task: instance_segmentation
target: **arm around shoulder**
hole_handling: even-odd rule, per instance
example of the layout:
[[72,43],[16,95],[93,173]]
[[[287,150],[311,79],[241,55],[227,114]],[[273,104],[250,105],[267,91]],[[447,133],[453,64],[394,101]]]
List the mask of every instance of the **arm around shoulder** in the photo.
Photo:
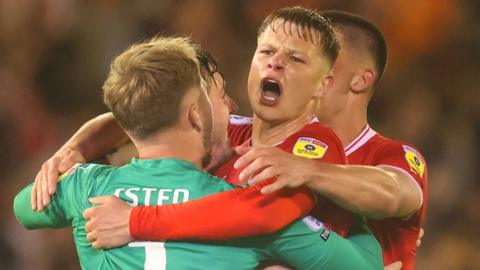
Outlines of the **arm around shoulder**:
[[422,206],[423,198],[423,190],[426,186],[426,181],[425,163],[418,153],[411,154],[412,150],[397,143],[391,143],[385,147],[377,154],[372,166],[362,165],[345,165],[347,166],[324,164],[318,164],[307,185],[318,193],[322,194],[344,208],[357,214],[374,219],[383,219],[391,217],[406,218],[413,214]]

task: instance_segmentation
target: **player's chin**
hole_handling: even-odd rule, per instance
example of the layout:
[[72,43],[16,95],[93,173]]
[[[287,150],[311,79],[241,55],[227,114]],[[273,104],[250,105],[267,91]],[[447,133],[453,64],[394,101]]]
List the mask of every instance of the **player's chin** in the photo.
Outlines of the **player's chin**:
[[254,110],[255,115],[260,119],[263,121],[274,124],[280,124],[284,122],[285,121],[285,117],[283,116],[283,112],[281,108],[279,107],[271,107],[266,106],[259,108],[256,110]]

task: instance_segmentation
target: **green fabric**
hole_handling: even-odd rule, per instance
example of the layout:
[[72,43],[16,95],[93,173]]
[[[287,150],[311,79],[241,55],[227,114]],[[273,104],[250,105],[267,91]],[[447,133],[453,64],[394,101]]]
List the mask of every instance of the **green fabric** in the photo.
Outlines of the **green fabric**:
[[[382,269],[380,250],[376,241],[369,231],[360,232],[356,235],[360,240],[358,244],[340,237],[332,232],[326,241],[319,236],[326,228],[314,230],[305,225],[305,221],[298,221],[277,233],[270,235],[250,237],[221,243],[151,242],[133,242],[122,247],[108,250],[95,250],[87,240],[84,226],[86,222],[82,217],[83,210],[93,206],[87,200],[92,197],[114,194],[133,205],[158,205],[184,202],[231,189],[236,188],[220,179],[204,173],[186,161],[175,159],[141,160],[133,158],[130,164],[120,167],[92,164],[81,165],[76,170],[59,181],[57,190],[50,205],[42,212],[32,212],[30,205],[30,193],[32,185],[27,186],[15,197],[14,210],[20,223],[30,229],[72,226],[75,242],[82,269],[165,269],[169,270],[184,269],[254,269],[261,260],[273,258],[284,261],[298,269]],[[373,266],[371,262],[377,260],[381,263]]]

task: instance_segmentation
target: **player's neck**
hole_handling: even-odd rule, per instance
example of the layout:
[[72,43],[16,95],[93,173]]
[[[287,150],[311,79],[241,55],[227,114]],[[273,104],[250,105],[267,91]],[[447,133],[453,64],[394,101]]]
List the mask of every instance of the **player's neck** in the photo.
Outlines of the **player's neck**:
[[273,124],[263,120],[258,117],[254,115],[252,131],[252,145],[256,146],[261,145],[274,145],[285,140],[294,133],[299,131],[305,126],[311,122],[312,113],[306,112],[298,117],[289,121],[279,124]]
[[329,119],[323,123],[331,128],[332,128],[339,138],[344,146],[348,145],[364,130],[368,123],[367,120],[367,108],[364,106],[347,106],[344,110],[330,119]]
[[[196,134],[190,134],[193,132],[183,132],[175,130],[167,132],[163,132],[148,138],[148,139],[139,141],[137,140],[132,140],[138,149],[139,159],[151,159],[174,158],[184,160],[194,164],[197,168],[202,169],[203,147],[202,139]],[[188,141],[188,144],[184,143]]]

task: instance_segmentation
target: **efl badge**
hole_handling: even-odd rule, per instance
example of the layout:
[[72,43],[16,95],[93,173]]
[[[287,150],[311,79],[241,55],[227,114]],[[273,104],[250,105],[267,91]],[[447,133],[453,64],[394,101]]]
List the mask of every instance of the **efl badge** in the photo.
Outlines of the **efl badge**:
[[307,158],[318,159],[322,158],[325,154],[328,148],[328,145],[316,139],[307,137],[302,137],[298,138],[293,149],[293,153],[294,155],[303,157]]
[[403,146],[405,153],[405,158],[409,165],[412,171],[416,172],[422,178],[425,170],[425,164],[419,156],[419,155],[416,150],[408,146],[404,145]]
[[77,163],[74,165],[69,169],[58,177],[58,181],[62,180],[65,177],[73,173],[81,164],[82,163]]
[[304,224],[308,226],[311,230],[315,231],[319,231],[324,228],[324,224],[312,216],[306,216],[303,220]]

